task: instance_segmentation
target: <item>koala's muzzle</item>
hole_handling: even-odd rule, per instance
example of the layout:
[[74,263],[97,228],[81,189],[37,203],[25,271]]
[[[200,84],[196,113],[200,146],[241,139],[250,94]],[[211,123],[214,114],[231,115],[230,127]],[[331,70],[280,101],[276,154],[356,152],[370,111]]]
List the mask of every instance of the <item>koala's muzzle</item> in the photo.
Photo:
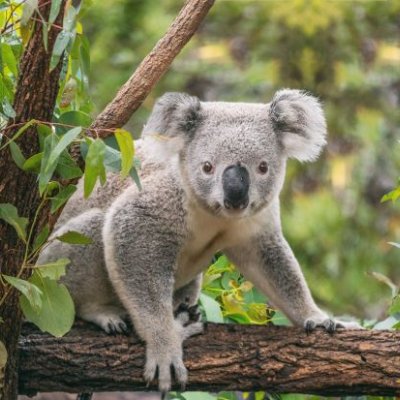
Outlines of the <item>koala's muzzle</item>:
[[222,181],[224,193],[224,204],[227,209],[243,209],[247,207],[249,200],[248,194],[249,190],[250,182],[249,174],[246,168],[238,164],[236,165],[232,165],[226,168],[222,176]]

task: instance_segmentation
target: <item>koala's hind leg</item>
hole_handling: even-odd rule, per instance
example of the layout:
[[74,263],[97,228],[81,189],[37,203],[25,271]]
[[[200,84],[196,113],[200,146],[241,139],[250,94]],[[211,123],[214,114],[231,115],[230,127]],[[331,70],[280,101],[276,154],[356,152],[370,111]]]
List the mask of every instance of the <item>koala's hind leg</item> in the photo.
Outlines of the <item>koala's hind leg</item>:
[[125,332],[127,328],[122,318],[126,314],[109,281],[109,277],[105,268],[102,239],[101,235],[104,217],[103,211],[99,209],[91,209],[69,220],[52,234],[52,239],[69,231],[77,231],[92,239],[92,243],[87,245],[68,244],[57,240],[51,241],[49,245],[43,249],[36,264],[45,264],[61,258],[68,258],[70,262],[66,269],[66,276],[61,277],[61,282],[66,285],[74,301],[77,316],[83,319],[98,325],[108,333]]

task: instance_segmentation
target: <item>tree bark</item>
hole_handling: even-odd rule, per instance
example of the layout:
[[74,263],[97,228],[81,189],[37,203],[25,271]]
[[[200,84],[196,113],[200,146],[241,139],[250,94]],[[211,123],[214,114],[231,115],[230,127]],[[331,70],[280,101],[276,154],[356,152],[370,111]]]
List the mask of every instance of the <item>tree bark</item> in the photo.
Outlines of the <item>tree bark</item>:
[[[198,390],[216,392],[223,390],[255,391],[262,390],[271,393],[304,393],[334,396],[371,394],[389,396],[400,395],[400,332],[359,330],[339,331],[332,335],[320,330],[308,335],[301,329],[270,326],[266,327],[224,324],[208,324],[204,334],[187,340],[184,345],[185,363],[189,370],[189,382],[187,390]],[[144,346],[134,333],[128,336],[109,336],[91,324],[78,322],[66,337],[56,338],[41,333],[31,325],[24,325],[20,339],[20,371],[19,390],[21,394],[33,394],[39,391],[43,392],[60,391],[69,392],[134,391],[157,390],[155,384],[148,389],[142,379],[144,360]]]
[[[36,23],[33,33],[20,62],[20,74],[13,106],[16,113],[16,118],[10,121],[9,125],[36,119],[51,121],[59,87],[58,83],[61,69],[61,63],[50,72],[49,68],[51,55],[54,43],[60,30],[53,25],[48,34],[48,52],[44,50],[42,34],[42,23]],[[17,207],[19,216],[27,217],[31,222],[40,202],[37,186],[37,176],[23,171],[17,167],[12,158],[7,146],[0,154],[0,203],[10,203]],[[16,347],[20,330],[21,312],[19,306],[19,295],[14,289],[7,298],[6,302],[0,306],[0,315],[4,322],[0,326],[0,339],[5,345],[8,355],[8,360],[2,381],[0,373],[0,399],[12,399],[16,397],[17,387]],[[0,273],[15,276],[21,268],[25,247],[23,242],[19,240],[14,230],[11,226],[0,220]],[[35,127],[26,131],[23,136],[17,142],[26,158],[39,152],[39,145]],[[47,19],[50,10],[51,2],[44,0],[39,0],[38,6],[43,16]],[[61,10],[55,22],[57,26],[62,25],[65,0],[61,6]],[[13,136],[13,130],[5,128],[7,137]],[[0,299],[4,293],[4,287],[0,284]]]

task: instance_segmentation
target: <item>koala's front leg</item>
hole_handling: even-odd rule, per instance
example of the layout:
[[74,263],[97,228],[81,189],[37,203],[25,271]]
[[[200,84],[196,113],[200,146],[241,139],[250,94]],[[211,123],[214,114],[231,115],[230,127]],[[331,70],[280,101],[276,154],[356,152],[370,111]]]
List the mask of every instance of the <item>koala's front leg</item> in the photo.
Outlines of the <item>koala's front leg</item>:
[[357,324],[341,322],[332,319],[316,305],[312,297],[299,265],[291,249],[282,235],[264,235],[245,247],[226,250],[227,255],[245,276],[251,281],[268,297],[272,304],[283,312],[295,325],[304,327],[307,331],[311,331],[317,327],[323,327],[329,332],[333,332],[338,326],[354,328],[359,327]]
[[174,270],[180,242],[179,236],[171,224],[163,220],[161,216],[153,215],[144,208],[126,204],[111,212],[107,217],[103,232],[103,238],[105,245],[105,259],[111,282],[132,320],[136,331],[146,344],[146,361],[144,373],[145,380],[149,383],[154,379],[157,371],[159,388],[160,392],[167,392],[171,386],[171,367],[173,368],[177,382],[184,386],[187,380],[187,372],[182,359],[182,343],[185,338],[202,330],[200,324],[192,324],[185,327],[179,318],[174,319],[173,300],[174,278]]

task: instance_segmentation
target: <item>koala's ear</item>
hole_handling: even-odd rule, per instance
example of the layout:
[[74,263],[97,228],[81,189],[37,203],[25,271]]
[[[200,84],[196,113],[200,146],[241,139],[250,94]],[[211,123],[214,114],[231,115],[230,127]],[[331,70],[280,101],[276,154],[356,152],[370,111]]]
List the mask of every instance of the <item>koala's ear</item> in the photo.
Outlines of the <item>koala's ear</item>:
[[280,140],[288,157],[297,159],[301,161],[314,161],[319,155],[326,142],[326,133],[327,135],[326,123],[323,111],[319,102],[316,98],[303,91],[295,90],[285,89],[277,92],[274,96],[270,104],[269,113],[273,128]]
[[143,130],[143,136],[152,136],[157,139],[157,138],[167,146],[175,148],[176,152],[180,150],[188,140],[192,138],[197,127],[201,121],[200,112],[201,105],[200,100],[196,97],[188,95],[184,93],[175,93],[171,92],[165,94],[156,101],[152,112]]

